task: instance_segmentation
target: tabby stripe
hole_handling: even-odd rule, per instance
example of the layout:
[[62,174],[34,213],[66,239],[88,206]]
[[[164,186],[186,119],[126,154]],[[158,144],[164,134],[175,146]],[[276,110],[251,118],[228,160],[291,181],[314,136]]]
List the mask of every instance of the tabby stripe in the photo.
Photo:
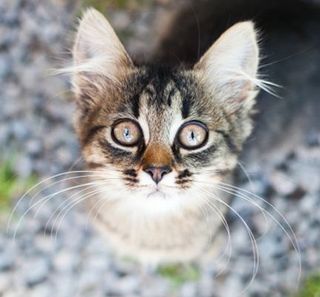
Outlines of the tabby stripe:
[[230,135],[225,132],[226,131],[220,130],[216,130],[214,131],[222,135],[227,145],[231,152],[235,154],[239,154],[240,152],[240,151],[235,144],[231,138]]
[[125,177],[124,180],[128,182],[137,183],[139,180],[136,178],[129,177]]
[[92,139],[101,129],[106,128],[106,126],[100,125],[99,126],[95,126],[90,129],[82,142],[83,145],[85,145],[89,143]]
[[128,175],[132,177],[137,177],[137,174],[135,170],[133,169],[128,169],[124,171],[123,170],[123,174]]
[[119,158],[120,157],[122,158],[127,157],[132,155],[131,152],[128,152],[118,148],[114,147],[105,139],[101,140],[100,139],[99,143],[102,148],[103,151],[106,156],[108,157],[111,155],[112,155]]
[[94,162],[87,162],[88,167],[91,169],[103,168],[104,166],[105,165]]
[[174,96],[176,92],[176,89],[173,88],[170,92],[168,96],[168,98],[167,103],[170,108],[172,104],[172,99]]
[[185,97],[182,102],[182,108],[181,110],[182,116],[184,119],[188,117],[190,112],[190,101],[188,97]]
[[177,180],[176,183],[177,184],[181,185],[184,184],[192,182],[192,179],[188,179],[184,180]]
[[185,170],[183,170],[183,171],[179,173],[178,178],[182,178],[181,179],[183,178],[192,176],[192,173],[187,169]]
[[140,101],[140,95],[142,94],[137,94],[131,98],[130,103],[133,114],[137,119],[139,117]]

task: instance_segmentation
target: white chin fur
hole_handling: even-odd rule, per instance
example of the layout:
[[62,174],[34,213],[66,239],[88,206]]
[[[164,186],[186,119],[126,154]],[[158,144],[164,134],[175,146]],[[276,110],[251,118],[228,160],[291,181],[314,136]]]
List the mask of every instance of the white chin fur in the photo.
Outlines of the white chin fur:
[[117,201],[118,206],[122,208],[123,212],[127,212],[129,214],[134,212],[146,216],[150,216],[170,214],[174,212],[179,212],[183,206],[183,204],[187,204],[187,197],[175,189],[163,186],[157,187],[154,185],[146,186],[140,189],[136,189],[129,191],[124,190],[110,191],[110,187],[102,187],[100,197],[101,199],[105,199]]
[[[99,195],[92,202],[98,209],[99,216],[94,217],[99,228],[106,237],[108,242],[118,254],[133,257],[141,262],[148,263],[156,263],[189,261],[198,257],[206,251],[211,238],[219,229],[221,225],[221,218],[207,206],[204,192],[199,191],[199,187],[193,186],[185,190],[170,185],[170,173],[167,178],[162,180],[158,189],[150,177],[145,179],[145,184],[140,183],[141,188],[127,188],[121,179],[114,180],[110,183],[99,187]],[[203,186],[204,190],[214,191],[214,182],[209,186]],[[211,201],[224,214],[226,210],[223,205],[217,204]],[[103,204],[97,203],[96,199],[106,202]]]

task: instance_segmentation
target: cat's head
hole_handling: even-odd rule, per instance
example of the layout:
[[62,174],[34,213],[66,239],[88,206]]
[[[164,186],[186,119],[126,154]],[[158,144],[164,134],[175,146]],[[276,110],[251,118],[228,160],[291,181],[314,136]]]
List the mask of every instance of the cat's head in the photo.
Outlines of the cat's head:
[[108,22],[101,14],[91,9],[86,12],[80,23],[77,34],[73,51],[74,65],[71,69],[73,73],[73,84],[77,105],[77,113],[75,125],[81,144],[83,155],[89,168],[96,172],[96,178],[99,182],[101,191],[108,199],[130,201],[131,206],[157,210],[191,205],[214,189],[215,185],[229,175],[236,165],[239,152],[252,127],[250,116],[256,93],[256,79],[258,64],[258,49],[255,30],[251,22],[238,23],[223,34],[209,49],[194,67],[190,69],[149,66],[136,67]]

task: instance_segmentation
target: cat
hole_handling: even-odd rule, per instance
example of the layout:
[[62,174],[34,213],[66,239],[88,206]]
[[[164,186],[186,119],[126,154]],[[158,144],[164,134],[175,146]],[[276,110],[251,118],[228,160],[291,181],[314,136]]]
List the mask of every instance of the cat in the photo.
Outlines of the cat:
[[251,21],[237,23],[227,30],[192,67],[167,67],[163,65],[135,65],[104,16],[90,7],[83,15],[77,31],[73,49],[73,65],[68,69],[72,74],[72,84],[76,102],[75,129],[81,145],[82,154],[91,173],[94,191],[88,202],[88,207],[94,214],[93,219],[97,227],[106,236],[108,241],[119,254],[129,256],[146,263],[171,263],[192,261],[208,254],[215,254],[225,246],[227,237],[223,228],[231,197],[220,189],[222,184],[232,182],[232,174],[237,164],[238,156],[246,139],[250,135],[253,125],[251,117],[259,84],[258,74],[259,52],[257,33]]

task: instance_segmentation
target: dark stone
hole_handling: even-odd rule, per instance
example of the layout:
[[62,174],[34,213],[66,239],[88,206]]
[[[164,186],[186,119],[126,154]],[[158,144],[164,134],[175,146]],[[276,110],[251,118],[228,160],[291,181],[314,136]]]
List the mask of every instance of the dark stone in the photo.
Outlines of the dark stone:
[[286,196],[287,199],[295,200],[299,200],[303,198],[306,193],[307,193],[305,189],[304,189],[300,186],[298,186],[294,191]]

